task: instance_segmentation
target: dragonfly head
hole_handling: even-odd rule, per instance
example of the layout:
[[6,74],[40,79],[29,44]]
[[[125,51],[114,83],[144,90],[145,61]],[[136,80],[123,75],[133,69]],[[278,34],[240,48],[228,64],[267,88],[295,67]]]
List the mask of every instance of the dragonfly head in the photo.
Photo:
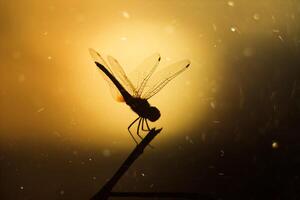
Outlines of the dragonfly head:
[[156,107],[152,106],[151,106],[149,110],[149,116],[147,118],[152,122],[153,122],[159,119],[161,115],[160,112]]

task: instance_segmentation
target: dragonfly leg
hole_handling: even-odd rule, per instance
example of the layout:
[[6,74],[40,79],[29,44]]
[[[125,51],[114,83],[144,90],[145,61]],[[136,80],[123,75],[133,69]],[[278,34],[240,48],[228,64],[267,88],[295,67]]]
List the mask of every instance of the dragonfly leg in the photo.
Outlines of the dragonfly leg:
[[[138,136],[142,141],[143,137],[139,134],[139,130],[140,128],[141,122],[143,122],[143,118],[140,118],[137,129],[137,134]],[[142,126],[143,126],[143,125],[142,124]]]
[[[143,118],[142,125],[142,130],[146,131],[150,131],[150,129],[146,118]],[[146,123],[147,129],[145,129],[143,128],[144,124],[145,121]],[[153,149],[155,148],[153,146],[149,144],[149,147]]]
[[144,131],[148,131],[148,129],[145,129],[144,126],[146,119],[144,117],[142,120],[142,130]]
[[131,126],[139,119],[141,118],[139,117],[136,119],[129,125],[128,130],[132,138],[135,142],[137,144],[138,144],[137,140],[136,140],[130,130]]
[[147,127],[148,131],[150,131],[150,127],[149,127],[147,119],[145,119],[145,120]]

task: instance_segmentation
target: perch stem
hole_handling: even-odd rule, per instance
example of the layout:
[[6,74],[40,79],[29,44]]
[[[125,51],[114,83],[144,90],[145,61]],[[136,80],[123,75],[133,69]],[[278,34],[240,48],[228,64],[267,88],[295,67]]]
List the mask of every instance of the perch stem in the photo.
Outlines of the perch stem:
[[158,129],[152,128],[146,136],[134,149],[121,166],[116,172],[110,180],[90,199],[93,200],[106,200],[109,198],[111,191],[118,181],[134,162],[143,152],[144,150],[154,138],[162,129]]

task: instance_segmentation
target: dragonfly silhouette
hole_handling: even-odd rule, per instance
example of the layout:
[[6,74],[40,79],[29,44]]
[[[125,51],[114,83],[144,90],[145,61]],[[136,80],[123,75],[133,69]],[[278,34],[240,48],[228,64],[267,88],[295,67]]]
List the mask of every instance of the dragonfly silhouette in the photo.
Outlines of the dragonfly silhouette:
[[[159,119],[161,115],[159,110],[155,107],[149,104],[148,99],[160,91],[168,82],[187,69],[190,65],[190,60],[184,60],[174,63],[158,72],[154,73],[161,59],[160,55],[156,53],[149,57],[139,66],[132,73],[135,80],[130,80],[117,60],[111,56],[108,56],[107,59],[110,65],[108,65],[98,52],[90,48],[89,51],[104,78],[109,84],[112,95],[117,101],[124,102],[139,116],[129,125],[128,130],[135,143],[138,143],[130,130],[133,124],[138,121],[137,131],[136,133],[140,139],[144,139],[140,134],[140,127],[142,124],[142,131],[150,131],[147,119],[153,122]],[[144,126],[146,123],[146,129]]]

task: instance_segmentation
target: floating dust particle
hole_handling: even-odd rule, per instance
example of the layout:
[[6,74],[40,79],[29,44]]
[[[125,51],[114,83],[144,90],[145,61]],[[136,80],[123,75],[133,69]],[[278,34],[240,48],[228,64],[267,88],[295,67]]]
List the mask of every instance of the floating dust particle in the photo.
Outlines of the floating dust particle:
[[111,151],[109,149],[105,149],[102,151],[102,155],[105,157],[107,157],[111,156]]
[[18,82],[22,83],[23,82],[25,81],[25,75],[24,74],[20,74],[18,77]]
[[277,142],[273,142],[272,144],[272,148],[275,149],[279,148],[279,144]]
[[260,15],[257,13],[256,12],[253,16],[253,19],[257,21],[260,20]]
[[122,14],[123,17],[127,19],[131,18],[130,17],[129,13],[127,11],[123,11]]
[[228,1],[227,4],[228,6],[232,7],[236,6],[235,5],[234,1]]

